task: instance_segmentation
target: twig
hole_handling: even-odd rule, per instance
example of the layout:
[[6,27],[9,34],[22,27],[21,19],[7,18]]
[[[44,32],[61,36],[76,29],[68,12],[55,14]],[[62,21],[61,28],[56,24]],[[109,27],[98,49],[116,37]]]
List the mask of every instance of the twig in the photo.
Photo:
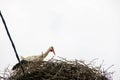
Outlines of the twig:
[[0,75],[0,80],[2,79],[6,80],[6,78],[1,76]]
[[54,79],[62,69],[64,65],[62,65],[58,72],[51,78]]

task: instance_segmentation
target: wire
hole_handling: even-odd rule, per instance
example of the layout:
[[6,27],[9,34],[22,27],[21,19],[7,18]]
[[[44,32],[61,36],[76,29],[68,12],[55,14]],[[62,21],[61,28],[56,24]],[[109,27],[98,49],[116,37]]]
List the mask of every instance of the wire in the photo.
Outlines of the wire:
[[15,46],[13,41],[11,37],[8,29],[5,21],[2,15],[1,11],[0,10],[0,15],[3,23],[5,27],[5,29],[9,38],[13,48],[17,59],[19,63],[21,68],[24,75],[25,77],[25,73],[22,65],[19,57]]

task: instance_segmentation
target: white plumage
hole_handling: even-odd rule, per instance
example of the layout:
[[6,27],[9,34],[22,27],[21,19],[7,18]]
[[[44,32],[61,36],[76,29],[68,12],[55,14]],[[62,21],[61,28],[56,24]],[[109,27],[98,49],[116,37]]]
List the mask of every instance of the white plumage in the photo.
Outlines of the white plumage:
[[47,56],[49,52],[53,52],[55,56],[55,52],[53,47],[49,47],[49,48],[46,52],[39,55],[33,56],[29,56],[25,58],[21,56],[22,61],[23,60],[30,61],[43,61],[46,56]]
[[[29,56],[25,58],[21,56],[21,60],[22,58],[21,63],[21,64],[25,64],[29,62],[30,62],[43,61],[48,54],[49,52],[53,52],[55,56],[55,52],[53,47],[51,45],[51,48],[50,46],[46,52],[41,54],[42,55],[30,56]],[[18,63],[14,66],[13,66],[12,70],[13,70],[19,67],[21,65]]]

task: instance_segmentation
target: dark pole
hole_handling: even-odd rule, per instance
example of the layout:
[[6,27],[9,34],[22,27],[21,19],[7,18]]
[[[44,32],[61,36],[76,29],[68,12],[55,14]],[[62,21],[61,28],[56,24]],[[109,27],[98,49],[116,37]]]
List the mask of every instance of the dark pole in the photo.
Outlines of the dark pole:
[[22,70],[24,75],[25,75],[25,73],[20,60],[19,56],[18,56],[16,48],[13,41],[11,37],[8,29],[5,21],[2,15],[1,11],[0,10],[0,15],[3,23],[5,27],[6,31],[11,43],[15,53],[16,57],[17,58]]

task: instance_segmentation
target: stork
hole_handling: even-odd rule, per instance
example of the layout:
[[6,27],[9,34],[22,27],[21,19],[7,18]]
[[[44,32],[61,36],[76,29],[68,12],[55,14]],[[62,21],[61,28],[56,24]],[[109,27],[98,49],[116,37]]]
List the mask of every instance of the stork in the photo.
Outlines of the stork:
[[55,56],[55,52],[53,47],[52,46],[50,47],[49,48],[44,54],[43,51],[41,55],[31,56],[29,56],[25,58],[21,56],[21,59],[27,61],[43,61],[46,56],[47,56],[49,52],[53,52]]
[[[50,47],[49,47],[47,51],[45,53],[41,52],[43,53],[40,55],[33,56],[29,56],[25,58],[21,56],[21,60],[22,58],[21,63],[22,64],[24,64],[30,62],[43,61],[48,54],[48,53],[53,52],[55,56],[55,52],[53,46],[52,46]],[[12,70],[14,70],[19,67],[20,64],[18,63],[14,66],[13,66]]]

